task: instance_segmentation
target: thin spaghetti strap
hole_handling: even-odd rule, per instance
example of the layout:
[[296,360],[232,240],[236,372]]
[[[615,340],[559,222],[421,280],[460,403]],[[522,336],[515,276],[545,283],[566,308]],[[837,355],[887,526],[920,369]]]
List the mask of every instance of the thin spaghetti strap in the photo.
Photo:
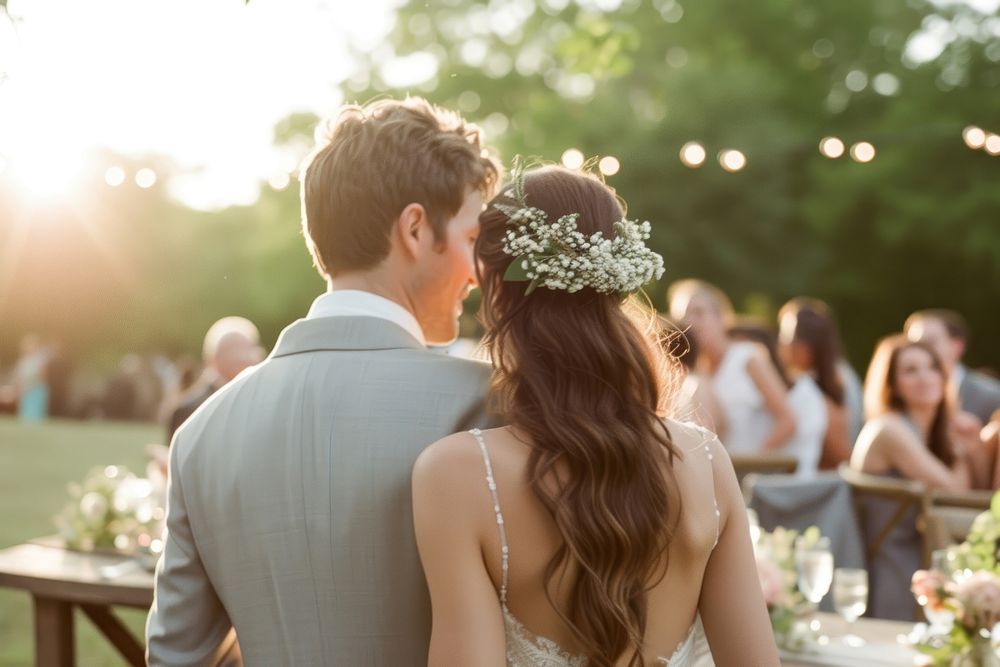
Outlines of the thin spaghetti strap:
[[714,509],[716,521],[716,537],[713,545],[713,549],[718,543],[720,535],[720,528],[721,516],[715,492],[715,485],[713,457],[709,444],[709,442],[705,442],[704,448],[709,462],[710,471],[712,478],[712,482],[711,486],[713,498]]
[[499,502],[497,487],[489,454],[481,430],[477,428],[468,431],[476,439],[481,451],[486,471],[486,480],[493,502],[493,507],[496,517],[501,548],[501,584],[499,594],[501,605],[506,609],[508,583],[509,557],[509,550],[506,535],[504,521]]

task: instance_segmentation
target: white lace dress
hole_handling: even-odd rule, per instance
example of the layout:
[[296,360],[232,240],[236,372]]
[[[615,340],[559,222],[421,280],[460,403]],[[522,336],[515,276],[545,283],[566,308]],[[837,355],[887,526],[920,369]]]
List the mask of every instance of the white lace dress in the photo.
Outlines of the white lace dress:
[[[531,633],[510,611],[507,604],[507,594],[509,567],[509,552],[503,515],[501,510],[491,460],[480,429],[472,429],[471,433],[479,444],[485,465],[487,486],[492,497],[501,546],[501,583],[499,595],[505,627],[507,667],[586,667],[585,656],[576,656],[564,650],[554,641]],[[685,638],[669,658],[658,657],[657,663],[669,667],[715,667],[700,616],[697,616]],[[708,445],[703,448],[708,458],[712,457]],[[719,511],[716,503],[716,516],[718,521]],[[716,541],[718,541],[718,523]]]

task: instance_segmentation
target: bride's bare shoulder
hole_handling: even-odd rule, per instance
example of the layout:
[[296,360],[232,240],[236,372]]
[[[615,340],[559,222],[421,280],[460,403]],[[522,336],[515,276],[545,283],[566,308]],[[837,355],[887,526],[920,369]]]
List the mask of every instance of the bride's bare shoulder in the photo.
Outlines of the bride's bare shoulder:
[[691,451],[697,448],[706,446],[713,447],[713,443],[718,443],[718,436],[709,430],[692,422],[676,420],[668,417],[664,421],[675,445],[683,452]]
[[459,432],[443,438],[426,447],[418,456],[414,464],[414,478],[425,475],[440,479],[444,477],[462,477],[471,466],[483,467],[483,461],[480,448],[474,436],[469,432]]

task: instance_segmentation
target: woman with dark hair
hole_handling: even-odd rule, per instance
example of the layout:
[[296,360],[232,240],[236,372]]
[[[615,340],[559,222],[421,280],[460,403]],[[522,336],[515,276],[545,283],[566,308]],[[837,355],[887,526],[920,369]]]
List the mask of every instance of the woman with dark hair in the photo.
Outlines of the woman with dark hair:
[[[972,477],[966,454],[967,442],[953,437],[948,427],[951,408],[946,397],[946,371],[934,349],[927,344],[909,341],[900,333],[883,339],[878,345],[868,370],[865,383],[865,409],[868,419],[860,434],[851,457],[851,467],[866,473],[921,481],[931,488],[963,492],[971,487]],[[916,525],[916,511],[912,510],[885,536],[882,529],[896,518],[898,502],[873,498],[866,500],[863,530],[870,544],[880,540],[881,546],[868,565],[871,580],[869,612],[876,618],[912,620],[915,605],[909,590],[911,575],[921,566],[921,538]]]
[[865,378],[865,409],[867,421],[858,439],[851,458],[851,465],[863,472],[874,474],[890,474],[924,482],[931,488],[962,492],[972,487],[972,476],[967,461],[969,440],[956,437],[948,430],[952,409],[945,391],[947,380],[944,366],[933,348],[926,344],[910,341],[902,334],[886,337],[878,345]]
[[654,313],[629,295],[662,272],[662,258],[644,247],[650,227],[628,221],[613,191],[593,176],[556,167],[532,170],[486,207],[477,244],[485,342],[494,364],[494,396],[507,427],[453,435],[432,445],[419,457],[413,472],[413,502],[417,542],[430,590],[433,620],[430,665],[641,666],[778,665],[778,657],[757,576],[741,492],[724,448],[710,432],[663,417],[662,410],[670,401]]
[[798,417],[797,439],[804,440],[802,447],[810,449],[810,454],[820,469],[833,469],[850,458],[851,450],[848,412],[846,406],[845,387],[838,365],[841,354],[839,337],[835,323],[825,303],[815,299],[800,297],[789,301],[779,310],[779,352],[785,366],[794,381],[789,398]]

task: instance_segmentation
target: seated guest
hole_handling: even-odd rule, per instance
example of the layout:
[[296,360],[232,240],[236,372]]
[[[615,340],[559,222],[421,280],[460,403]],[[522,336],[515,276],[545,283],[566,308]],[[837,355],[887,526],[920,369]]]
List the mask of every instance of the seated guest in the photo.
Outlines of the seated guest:
[[725,326],[733,320],[732,306],[727,296],[716,287],[700,280],[688,279],[672,284],[668,292],[671,319],[687,321],[698,348],[696,368],[711,379],[711,385],[722,408],[726,424],[726,446],[732,453],[758,453],[779,448],[795,434],[795,420],[788,402],[787,389],[763,346],[750,342],[730,340]]
[[805,419],[810,418],[821,427],[819,468],[832,470],[850,458],[852,442],[849,435],[849,422],[844,381],[837,363],[840,358],[840,339],[833,319],[826,304],[818,300],[801,297],[788,301],[779,312],[779,340],[781,356],[795,383],[790,393],[793,406],[798,402],[814,403],[817,395],[823,409],[821,418],[812,412],[798,415],[800,433],[806,426]]
[[[932,488],[959,491],[970,489],[972,482],[965,440],[953,437],[948,428],[950,407],[945,392],[947,377],[943,362],[929,345],[908,340],[897,333],[884,339],[878,344],[867,374],[865,384],[865,406],[868,419],[855,446],[850,463],[853,468],[869,474],[917,480]],[[915,606],[909,588],[911,576],[921,565],[921,538],[916,527],[916,509],[911,509],[892,529],[869,564],[870,582],[869,613],[876,618],[912,620]],[[893,521],[899,506],[897,501],[869,497],[865,503],[863,531],[870,544],[878,539],[884,527]]]
[[200,378],[190,389],[179,405],[169,417],[167,427],[167,444],[171,442],[174,433],[195,410],[216,391],[247,368],[261,361],[264,355],[259,345],[259,334],[255,325],[245,318],[233,316],[220,319],[211,326],[204,339],[203,352],[206,367]]
[[769,358],[788,391],[788,403],[795,420],[795,433],[776,452],[795,458],[798,462],[795,475],[806,478],[816,475],[821,455],[824,435],[827,428],[827,416],[822,393],[812,378],[800,373],[790,375],[791,368],[779,358],[778,339],[772,330],[762,323],[743,317],[727,330],[731,339],[751,341],[762,345],[768,352]]
[[987,375],[967,368],[961,363],[968,339],[968,329],[964,319],[955,311],[943,309],[928,309],[915,312],[907,318],[904,330],[910,340],[923,341],[935,348],[952,380],[952,388],[957,394],[959,408],[976,416],[979,421],[977,428],[990,420],[990,415],[1000,408],[1000,381]]

